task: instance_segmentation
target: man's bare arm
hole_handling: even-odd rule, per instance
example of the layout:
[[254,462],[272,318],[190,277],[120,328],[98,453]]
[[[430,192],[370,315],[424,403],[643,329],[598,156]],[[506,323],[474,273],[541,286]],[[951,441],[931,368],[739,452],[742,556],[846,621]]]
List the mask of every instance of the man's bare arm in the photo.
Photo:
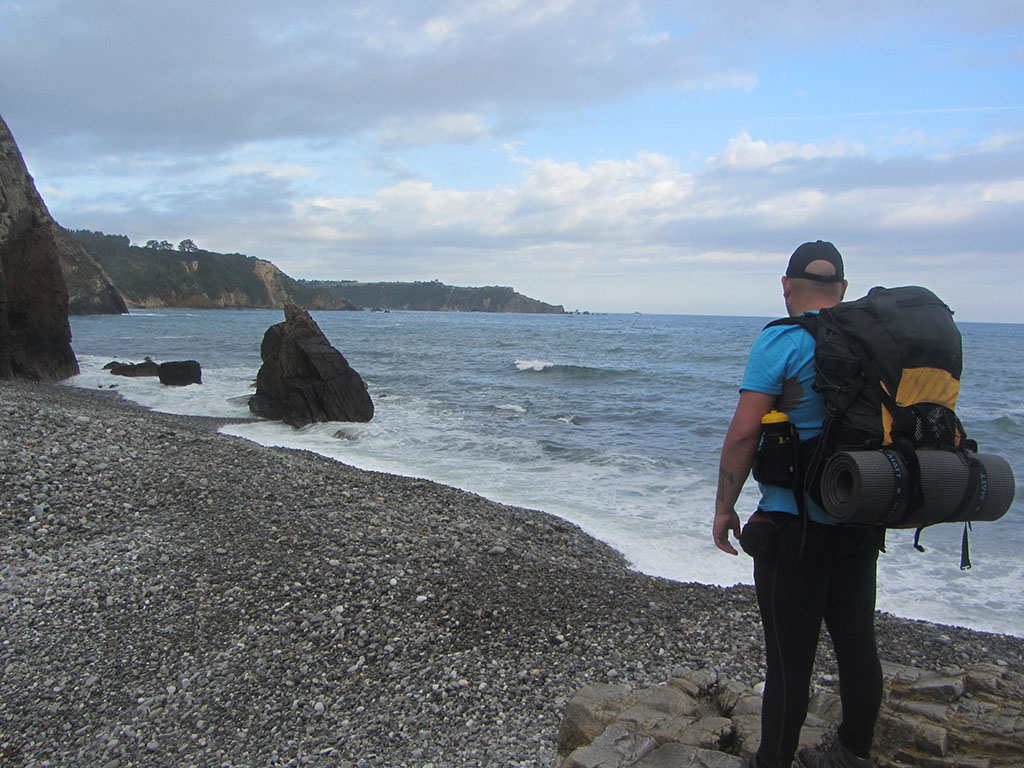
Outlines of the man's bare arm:
[[729,541],[729,531],[738,539],[740,532],[740,522],[735,506],[752,465],[761,434],[761,417],[771,409],[777,396],[745,390],[740,393],[740,399],[726,435],[721,454],[713,531],[713,536],[716,546],[723,551],[736,556],[737,552]]

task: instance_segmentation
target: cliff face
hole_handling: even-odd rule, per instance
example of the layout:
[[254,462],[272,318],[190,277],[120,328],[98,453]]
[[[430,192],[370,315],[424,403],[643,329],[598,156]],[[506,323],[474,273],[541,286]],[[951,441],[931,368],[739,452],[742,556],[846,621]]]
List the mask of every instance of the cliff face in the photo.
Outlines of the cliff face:
[[270,301],[277,305],[283,306],[289,302],[290,296],[285,284],[288,277],[269,261],[256,259],[253,264],[254,273],[265,285]]
[[125,300],[104,270],[88,253],[83,246],[61,227],[56,227],[55,236],[62,271],[69,296],[69,311],[70,315],[125,314],[128,310]]
[[17,377],[46,380],[59,380],[78,373],[78,365],[70,344],[71,334],[68,319],[69,297],[61,269],[56,226],[37,190],[7,124],[0,117],[0,378]]
[[563,314],[563,306],[544,303],[518,293],[509,287],[460,287],[434,282],[365,283],[344,281],[296,281],[268,261],[240,254],[224,254],[195,249],[175,250],[166,243],[161,247],[141,247],[132,245],[127,237],[83,230],[70,233],[98,263],[124,296],[129,307],[148,308],[174,307],[187,308],[283,308],[287,304],[294,304],[309,310],[355,310],[366,308],[447,311],[505,312]]
[[239,254],[223,254],[202,250],[182,250],[133,246],[127,237],[83,230],[70,233],[103,268],[123,294],[129,307],[146,308],[177,307],[217,309],[232,308],[282,308],[290,302],[312,310],[353,310],[358,308],[350,302],[302,284],[288,276],[270,262]]

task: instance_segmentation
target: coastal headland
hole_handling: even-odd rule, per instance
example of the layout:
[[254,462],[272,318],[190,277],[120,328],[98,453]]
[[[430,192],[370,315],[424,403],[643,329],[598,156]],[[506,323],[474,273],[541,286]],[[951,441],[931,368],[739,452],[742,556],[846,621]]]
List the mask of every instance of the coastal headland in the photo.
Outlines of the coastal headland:
[[[57,384],[0,381],[0,765],[112,765],[553,766],[559,721],[572,694],[592,681],[657,686],[680,667],[711,669],[752,686],[763,679],[762,644],[752,588],[677,583],[635,573],[615,551],[557,517],[501,504],[425,480],[361,471],[311,453],[263,447],[216,432],[222,421],[149,412],[114,395]],[[986,663],[1024,664],[1024,639],[878,615],[877,628],[883,659],[930,669]],[[830,645],[822,641],[817,673],[834,674]]]

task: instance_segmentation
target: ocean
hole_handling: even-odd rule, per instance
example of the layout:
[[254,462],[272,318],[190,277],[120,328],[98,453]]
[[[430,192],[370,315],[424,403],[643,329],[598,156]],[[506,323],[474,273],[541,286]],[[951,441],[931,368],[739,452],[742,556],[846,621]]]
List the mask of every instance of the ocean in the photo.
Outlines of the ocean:
[[[360,468],[429,479],[470,491],[502,503],[538,509],[569,520],[621,552],[640,572],[684,582],[724,585],[752,582],[752,561],[718,552],[710,538],[719,451],[738,396],[737,389],[750,345],[768,318],[599,314],[539,315],[408,312],[312,312],[325,334],[368,384],[377,412],[368,424],[320,424],[298,429],[267,420],[227,426],[221,431],[263,444],[311,450]],[[246,402],[261,362],[259,348],[265,330],[284,318],[275,310],[140,310],[124,316],[72,317],[73,345],[83,372],[68,383],[87,388],[116,388],[123,397],[156,410],[180,414],[249,418]],[[1024,637],[1024,498],[1020,494],[1002,520],[972,526],[970,570],[959,570],[962,525],[938,525],[923,532],[923,554],[912,547],[913,531],[891,531],[879,563],[878,609],[905,617]],[[966,361],[958,415],[983,452],[1002,455],[1022,478],[1024,449],[1024,325],[961,323]],[[203,366],[202,386],[164,387],[155,380],[114,377],[101,367],[112,359],[138,363],[145,355],[159,361],[195,359]],[[737,507],[744,521],[757,503],[756,484],[749,480]]]

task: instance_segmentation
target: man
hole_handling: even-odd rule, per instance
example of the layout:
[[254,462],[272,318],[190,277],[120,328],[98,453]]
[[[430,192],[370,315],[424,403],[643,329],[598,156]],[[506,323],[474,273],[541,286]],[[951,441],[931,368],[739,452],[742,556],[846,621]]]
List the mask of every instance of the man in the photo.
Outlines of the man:
[[[882,675],[874,634],[875,572],[879,540],[874,528],[833,524],[826,512],[805,496],[806,519],[802,522],[794,490],[760,483],[761,501],[742,532],[735,505],[752,466],[761,435],[761,418],[772,409],[786,413],[803,441],[819,434],[825,414],[823,397],[813,390],[815,339],[799,325],[782,325],[763,329],[751,351],[741,386],[739,402],[723,444],[713,530],[715,544],[728,554],[738,554],[729,540],[730,531],[754,561],[754,579],[766,644],[767,673],[763,697],[761,744],[748,765],[752,768],[790,768],[807,711],[810,680],[822,619],[830,633],[838,662],[843,718],[835,741],[827,751],[801,750],[800,764],[809,768],[871,768],[870,750],[882,692]],[[847,287],[841,255],[830,242],[803,243],[792,255],[782,283],[786,309],[791,317],[828,308],[843,300]]]

